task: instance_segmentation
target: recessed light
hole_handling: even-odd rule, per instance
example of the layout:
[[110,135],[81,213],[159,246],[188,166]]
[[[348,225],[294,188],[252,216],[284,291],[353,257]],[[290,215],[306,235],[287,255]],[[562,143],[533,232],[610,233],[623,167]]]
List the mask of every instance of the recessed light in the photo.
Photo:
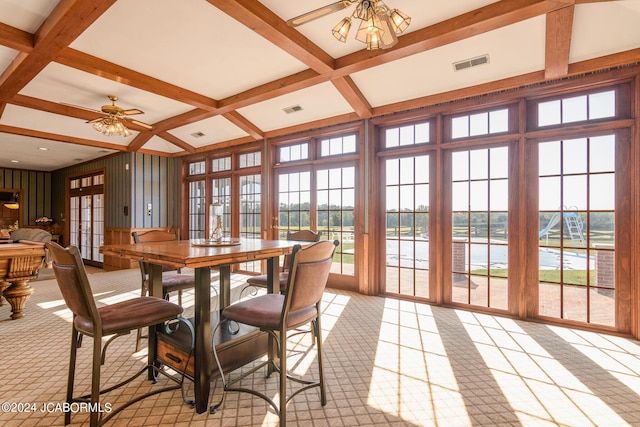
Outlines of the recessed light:
[[38,149],[42,151],[47,151],[50,149],[46,147],[39,147]]
[[11,163],[19,163],[19,160],[11,160]]

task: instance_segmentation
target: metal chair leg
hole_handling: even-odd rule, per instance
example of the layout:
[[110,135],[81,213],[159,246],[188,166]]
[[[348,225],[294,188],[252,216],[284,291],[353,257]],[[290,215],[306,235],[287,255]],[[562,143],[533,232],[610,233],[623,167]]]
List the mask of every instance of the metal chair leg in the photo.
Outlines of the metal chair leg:
[[[73,395],[75,372],[76,363],[77,355],[77,350],[79,342],[79,334],[75,327],[72,327],[72,331],[69,366],[67,385],[67,390],[66,403],[71,404],[73,400]],[[71,411],[65,411],[65,425],[70,424],[71,415]]]

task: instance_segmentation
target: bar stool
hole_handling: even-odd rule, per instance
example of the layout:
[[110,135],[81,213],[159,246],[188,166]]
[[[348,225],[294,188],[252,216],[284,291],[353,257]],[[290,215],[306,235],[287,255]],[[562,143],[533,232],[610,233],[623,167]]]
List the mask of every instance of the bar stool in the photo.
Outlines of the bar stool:
[[[270,404],[279,416],[281,426],[286,426],[286,406],[288,401],[298,394],[313,387],[319,387],[321,406],[326,405],[326,395],[323,364],[321,326],[320,322],[321,314],[320,304],[330,271],[333,257],[338,241],[319,241],[303,248],[299,245],[294,246],[285,294],[270,293],[233,304],[223,309],[222,318],[256,327],[270,334],[277,344],[277,360],[270,354],[267,360],[232,381],[226,381],[214,347],[214,355],[224,386],[223,396],[219,403],[211,407],[210,411],[214,412],[222,405],[226,393],[232,391],[249,393],[261,398]],[[317,350],[319,377],[318,381],[292,376],[287,371],[287,331],[309,323],[312,325],[313,337]],[[231,387],[236,382],[265,366],[272,366],[279,374],[279,404],[275,403],[271,398],[256,390],[240,387]],[[287,379],[303,385],[287,396]]]
[[[300,230],[296,231],[288,231],[286,240],[302,242],[318,242],[320,239],[320,233],[309,230]],[[241,290],[239,299],[242,299],[242,296],[245,290],[253,287],[256,290],[250,294],[255,295],[257,292],[257,288],[267,288],[267,274],[249,277],[246,282],[248,284]],[[283,264],[280,268],[279,276],[280,288],[281,292],[284,292],[287,284],[289,267],[291,262],[290,255],[285,255]]]
[[[95,301],[78,247],[71,246],[66,249],[55,243],[49,241],[46,246],[52,256],[54,273],[59,287],[66,304],[73,314],[69,367],[66,399],[69,409],[65,411],[65,426],[71,422],[71,404],[75,402],[88,402],[90,406],[90,423],[92,427],[101,425],[125,408],[149,396],[162,392],[181,388],[181,383],[170,375],[166,376],[178,384],[149,392],[133,399],[112,411],[104,418],[100,405],[100,395],[114,390],[128,383],[145,372],[167,374],[152,365],[148,365],[132,376],[117,384],[102,390],[100,388],[100,370],[105,358],[104,352],[108,344],[116,337],[128,334],[132,331],[144,327],[153,327],[178,317],[183,311],[182,307],[161,298],[145,296],[135,298],[98,308]],[[77,397],[73,396],[77,350],[80,346],[83,334],[93,338],[91,394]],[[103,347],[102,337],[113,335]]]
[[[162,285],[163,298],[169,300],[169,294],[173,292],[178,292],[178,305],[182,305],[182,291],[195,287],[195,278],[193,274],[182,274],[179,269],[163,266]],[[178,230],[151,230],[143,233],[133,232],[131,234],[135,243],[142,243],[180,240]],[[140,260],[139,264],[141,275],[141,296],[147,295],[149,287],[149,264]],[[138,330],[136,341],[136,352],[141,350],[142,331]]]

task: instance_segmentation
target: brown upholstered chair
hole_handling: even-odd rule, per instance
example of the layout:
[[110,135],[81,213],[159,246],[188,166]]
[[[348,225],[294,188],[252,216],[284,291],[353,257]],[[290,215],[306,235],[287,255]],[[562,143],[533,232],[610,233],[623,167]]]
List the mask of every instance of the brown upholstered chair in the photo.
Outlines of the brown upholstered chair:
[[[224,396],[228,391],[246,392],[262,398],[270,404],[279,416],[281,426],[286,426],[286,405],[289,400],[299,393],[313,387],[319,387],[322,406],[326,405],[326,392],[325,388],[321,330],[321,300],[329,275],[333,257],[338,241],[320,241],[304,247],[297,245],[293,249],[291,266],[285,294],[270,293],[233,304],[223,309],[222,317],[229,320],[253,326],[269,333],[277,344],[277,363],[270,353],[268,360],[232,381],[227,381],[221,368],[214,347],[214,354],[224,386],[222,400],[210,409],[213,413],[223,402]],[[309,323],[312,325],[314,339],[317,350],[319,377],[318,381],[295,377],[287,373],[287,331]],[[268,364],[279,373],[279,404],[275,403],[270,397],[256,390],[231,386],[236,382],[261,368]],[[287,396],[287,378],[304,385]]]
[[[289,231],[287,234],[287,240],[303,242],[318,242],[320,239],[320,233],[309,230],[299,230],[297,231]],[[240,291],[240,300],[245,290],[253,287],[257,292],[257,288],[267,288],[267,274],[254,276],[247,279],[247,285]],[[279,279],[281,292],[284,292],[287,284],[288,276],[288,271],[291,260],[289,255],[284,257],[284,262],[280,268]]]
[[[131,404],[151,395],[170,390],[181,388],[180,382],[172,378],[178,385],[155,390],[137,397],[117,408],[104,417],[100,407],[100,395],[111,391],[129,382],[145,372],[162,372],[154,366],[146,366],[129,378],[111,387],[100,390],[100,370],[105,358],[104,351],[113,338],[127,334],[134,330],[144,327],[151,327],[176,318],[184,310],[179,306],[161,298],[145,296],[135,298],[98,308],[95,302],[79,250],[74,246],[64,248],[53,242],[45,243],[52,257],[54,274],[66,304],[73,314],[70,356],[66,400],[70,409],[65,412],[65,425],[70,423],[72,402],[90,402],[90,425],[93,427],[108,421],[112,416]],[[84,335],[93,338],[91,393],[80,397],[73,396],[77,352]],[[112,335],[103,348],[101,338]]]
[[[169,294],[178,291],[178,305],[182,305],[182,291],[195,287],[195,276],[192,274],[181,274],[179,269],[163,266],[163,281],[162,279],[163,298],[169,300]],[[177,230],[153,230],[142,233],[132,232],[132,236],[135,243],[141,243],[179,240],[179,234]],[[139,261],[142,282],[141,291],[141,296],[147,295],[149,287],[149,268],[148,263]],[[136,351],[140,351],[140,341],[142,337],[141,331],[138,331],[136,343]]]

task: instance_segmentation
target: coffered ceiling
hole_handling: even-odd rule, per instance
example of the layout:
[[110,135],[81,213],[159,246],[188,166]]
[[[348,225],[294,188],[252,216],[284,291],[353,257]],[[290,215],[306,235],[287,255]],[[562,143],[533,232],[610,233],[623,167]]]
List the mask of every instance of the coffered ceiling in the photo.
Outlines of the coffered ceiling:
[[[473,0],[444,2],[436,0],[385,0],[388,7],[400,9],[413,19],[392,49],[369,51],[351,34],[344,44],[332,37],[331,29],[354,9],[354,5],[292,29],[286,20],[333,2],[329,0],[286,1],[265,0],[0,0],[0,167],[49,171],[117,152],[135,151],[166,156],[177,156],[375,116],[500,89],[590,72],[607,67],[640,62],[640,0]],[[110,93],[119,97],[116,104],[126,109],[137,108],[145,113],[134,118],[154,126],[151,131],[131,123],[132,136],[103,136],[88,123],[108,101]],[[452,63],[488,54],[488,63],[456,72]],[[288,114],[283,110],[298,105],[301,110]]]

